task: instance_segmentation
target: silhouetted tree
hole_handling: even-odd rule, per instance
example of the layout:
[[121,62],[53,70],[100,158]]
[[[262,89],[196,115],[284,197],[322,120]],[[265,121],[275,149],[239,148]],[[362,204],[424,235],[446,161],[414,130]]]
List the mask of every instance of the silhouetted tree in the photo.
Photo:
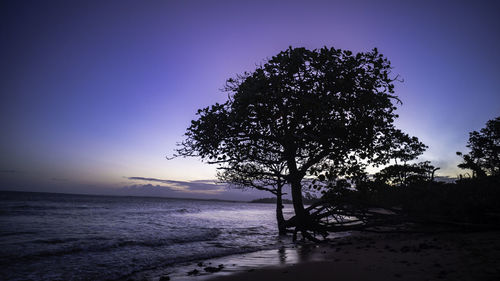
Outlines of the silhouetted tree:
[[399,131],[394,131],[390,138],[386,140],[392,141],[392,146],[387,150],[386,150],[384,155],[394,161],[394,164],[387,166],[374,175],[374,179],[385,184],[400,186],[407,186],[418,182],[433,181],[435,171],[438,169],[431,165],[429,161],[427,161],[416,163],[408,163],[408,162],[416,159],[425,151],[427,147],[415,137],[411,137]]
[[283,188],[286,183],[284,176],[284,172],[286,168],[284,164],[260,164],[256,162],[249,162],[243,161],[241,162],[231,162],[226,166],[220,167],[217,176],[220,181],[234,187],[244,189],[248,187],[270,192],[276,196],[276,216],[279,234],[283,235],[287,233],[286,224],[283,213],[283,203],[282,196],[284,193]]
[[[224,104],[216,104],[198,111],[198,119],[193,120],[177,153],[182,156],[197,156],[210,163],[219,164],[220,177],[229,181],[239,178],[231,176],[247,169],[252,169],[251,178],[256,180],[282,178],[290,184],[297,229],[307,236],[307,230],[314,228],[303,205],[302,196],[304,178],[318,176],[318,172],[327,169],[332,177],[339,177],[346,174],[354,174],[364,165],[388,163],[389,158],[384,153],[394,145],[390,139],[396,130],[392,122],[396,118],[394,101],[400,102],[394,94],[394,78],[390,78],[391,69],[390,62],[374,48],[371,52],[353,54],[349,51],[326,47],[318,50],[291,47],[266,61],[253,72],[244,74],[228,80],[225,88],[229,98]],[[273,171],[274,164],[283,169]]]
[[[385,133],[384,137],[378,140],[376,148],[378,152],[375,156],[374,161],[375,165],[382,163],[386,163],[394,160],[394,164],[384,168],[379,173],[375,174],[375,178],[380,181],[399,185],[409,179],[416,179],[417,175],[423,179],[427,174],[432,179],[434,169],[428,174],[428,169],[433,169],[429,162],[408,165],[408,161],[414,160],[426,150],[427,146],[420,142],[417,137],[411,137],[399,130],[394,129]],[[320,190],[326,187],[338,186],[337,182],[339,180],[339,170],[343,176],[343,180],[347,179],[349,183],[359,184],[369,180],[365,169],[367,163],[360,163],[356,157],[354,157],[340,166],[330,166],[322,163],[314,173],[319,175],[313,182],[313,188],[317,182]]]
[[463,169],[469,169],[473,171],[473,177],[482,177],[488,175],[500,175],[500,117],[488,121],[485,128],[483,128],[479,131],[474,131],[469,133],[469,138],[467,146],[471,151],[467,154],[463,154],[460,152],[456,153],[463,158],[463,162],[457,166]]
[[374,175],[375,180],[383,183],[398,186],[407,186],[413,184],[425,182],[433,180],[434,174],[437,168],[436,168],[430,164],[430,161],[426,161],[422,162],[409,164],[408,163],[400,164],[396,164],[386,167]]
[[[286,234],[286,223],[282,212],[283,205],[282,201],[283,189],[285,184],[286,164],[280,160],[280,153],[279,148],[271,148],[272,143],[257,139],[249,135],[231,136],[238,133],[229,129],[240,130],[244,128],[235,128],[233,123],[234,113],[230,107],[232,100],[228,100],[224,105],[219,104],[199,110],[200,119],[192,122],[191,126],[186,134],[188,138],[177,151],[182,156],[194,156],[198,154],[210,164],[219,164],[217,176],[220,182],[229,184],[230,186],[243,189],[248,188],[254,188],[272,193],[276,196],[276,216],[279,233]],[[219,150],[215,148],[220,145]]]

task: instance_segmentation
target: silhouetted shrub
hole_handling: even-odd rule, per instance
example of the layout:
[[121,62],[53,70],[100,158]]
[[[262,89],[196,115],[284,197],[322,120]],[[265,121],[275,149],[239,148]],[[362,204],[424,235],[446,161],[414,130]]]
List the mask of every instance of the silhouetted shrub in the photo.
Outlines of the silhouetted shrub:
[[424,220],[428,218],[476,223],[500,222],[500,176],[490,176],[481,178],[463,179],[455,183],[430,182],[411,184],[407,186],[392,186],[381,182],[367,181],[358,184],[355,189],[343,188],[333,189],[325,194],[324,199],[333,204],[350,204],[385,208],[399,210],[415,218],[420,218]]

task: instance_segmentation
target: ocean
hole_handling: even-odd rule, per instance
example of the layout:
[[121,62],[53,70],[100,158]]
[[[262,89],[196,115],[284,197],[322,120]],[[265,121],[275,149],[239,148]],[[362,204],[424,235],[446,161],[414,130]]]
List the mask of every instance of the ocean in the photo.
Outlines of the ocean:
[[[168,268],[191,262],[236,254],[276,248],[291,241],[278,237],[275,215],[275,204],[266,204],[145,197],[125,197],[16,192],[0,192],[0,280],[124,280],[138,273]],[[284,206],[285,217],[290,217],[293,213],[291,206]]]

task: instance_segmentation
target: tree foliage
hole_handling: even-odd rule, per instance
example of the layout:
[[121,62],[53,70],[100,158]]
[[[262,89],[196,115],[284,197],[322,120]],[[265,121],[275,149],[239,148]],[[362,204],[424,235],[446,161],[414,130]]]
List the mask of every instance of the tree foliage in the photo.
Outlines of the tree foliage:
[[394,161],[394,164],[387,166],[374,175],[374,179],[378,182],[395,186],[407,186],[411,184],[420,183],[427,181],[432,181],[434,177],[434,172],[438,169],[431,165],[429,161],[427,161],[416,163],[408,163],[408,162],[416,159],[425,151],[427,147],[415,137],[411,137],[399,131],[395,131],[389,140],[392,142],[392,146],[384,155]]
[[283,179],[290,184],[298,229],[304,232],[309,227],[307,213],[302,203],[303,179],[309,177],[341,178],[361,174],[366,166],[385,164],[390,160],[397,143],[393,139],[395,135],[404,136],[402,132],[394,127],[396,103],[401,103],[394,93],[394,82],[398,77],[391,77],[391,64],[376,48],[369,52],[354,54],[350,51],[324,47],[316,50],[291,47],[264,62],[253,71],[228,80],[225,89],[229,98],[224,104],[217,104],[199,110],[197,119],[193,120],[177,152],[180,156],[197,156],[210,163],[219,165],[218,177],[224,181],[243,185]]
[[396,164],[386,167],[379,172],[375,174],[375,181],[381,182],[387,184],[398,186],[407,186],[425,182],[432,181],[433,179],[436,168],[430,164],[430,161],[425,161],[411,164],[406,163],[402,164]]
[[457,151],[457,155],[462,156],[463,162],[457,166],[463,169],[469,169],[473,171],[473,177],[482,177],[488,175],[500,175],[500,117],[488,121],[485,128],[483,128],[479,131],[474,131],[469,133],[469,138],[467,146],[470,150],[468,154],[463,154]]

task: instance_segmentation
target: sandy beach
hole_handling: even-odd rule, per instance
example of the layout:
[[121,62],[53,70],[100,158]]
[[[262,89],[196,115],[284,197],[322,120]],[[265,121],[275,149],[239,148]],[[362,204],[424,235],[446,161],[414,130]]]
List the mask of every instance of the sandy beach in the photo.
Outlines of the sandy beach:
[[454,233],[426,234],[358,234],[350,237],[336,239],[330,243],[312,247],[302,248],[301,261],[290,265],[271,265],[267,267],[253,268],[230,274],[216,273],[208,280],[215,281],[248,280],[285,280],[289,281],[298,280],[447,280],[500,280],[500,232]]

